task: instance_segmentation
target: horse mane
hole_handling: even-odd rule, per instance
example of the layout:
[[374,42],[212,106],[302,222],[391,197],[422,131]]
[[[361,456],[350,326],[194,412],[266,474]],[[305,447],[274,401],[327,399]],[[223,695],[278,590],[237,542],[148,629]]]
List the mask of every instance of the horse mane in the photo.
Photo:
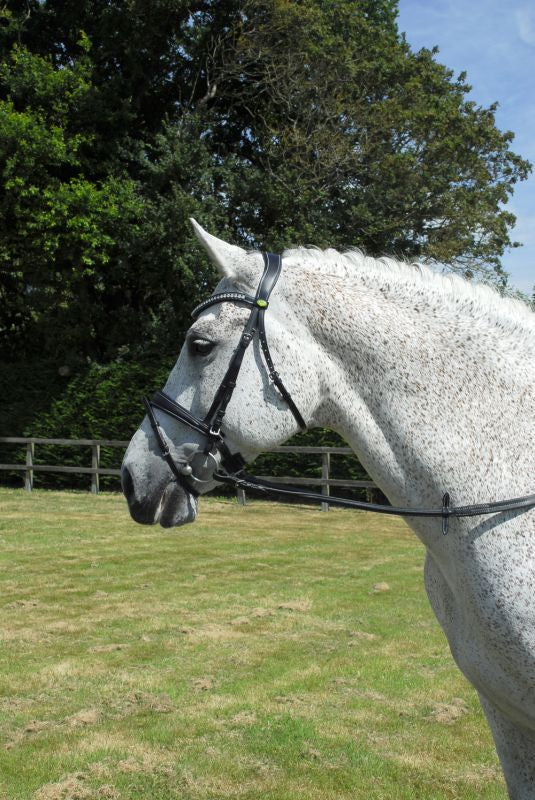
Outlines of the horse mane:
[[283,251],[283,256],[290,269],[294,265],[328,276],[351,279],[357,272],[364,276],[368,283],[378,285],[388,283],[394,278],[397,286],[401,283],[411,290],[412,295],[431,292],[438,302],[448,299],[452,300],[460,310],[465,309],[478,316],[487,315],[495,317],[497,322],[508,328],[530,329],[535,333],[535,315],[531,307],[521,299],[504,297],[493,287],[480,283],[474,283],[452,272],[440,272],[424,264],[405,261],[389,257],[374,258],[357,249],[341,252],[331,248],[324,250],[314,247],[299,247]]

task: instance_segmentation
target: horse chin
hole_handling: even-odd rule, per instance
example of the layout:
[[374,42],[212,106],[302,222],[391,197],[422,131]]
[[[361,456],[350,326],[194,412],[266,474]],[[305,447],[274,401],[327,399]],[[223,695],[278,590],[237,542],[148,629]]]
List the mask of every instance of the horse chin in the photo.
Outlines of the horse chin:
[[194,522],[197,516],[198,506],[197,498],[185,489],[175,483],[171,483],[166,488],[162,496],[155,520],[164,528],[177,527],[189,523]]

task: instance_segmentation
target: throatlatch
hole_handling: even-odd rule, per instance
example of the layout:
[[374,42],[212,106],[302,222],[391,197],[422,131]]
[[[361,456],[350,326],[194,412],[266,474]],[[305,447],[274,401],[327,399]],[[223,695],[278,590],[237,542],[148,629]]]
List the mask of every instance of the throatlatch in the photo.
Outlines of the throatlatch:
[[[257,333],[270,380],[276,387],[289,408],[301,430],[306,430],[306,423],[276,370],[270,353],[265,330],[265,313],[269,305],[269,299],[279,277],[282,266],[282,256],[272,253],[263,253],[264,271],[255,296],[235,291],[217,293],[198,305],[192,312],[193,320],[212,305],[224,302],[231,302],[251,306],[251,312],[223,379],[204,419],[197,417],[162,391],[157,391],[150,399],[142,397],[148,417],[162,456],[168,464],[178,483],[187,491],[195,495],[200,494],[197,486],[212,480],[239,488],[300,499],[309,502],[324,503],[326,498],[322,494],[304,491],[247,475],[243,472],[246,462],[240,453],[231,453],[224,440],[225,436],[222,426],[226,411],[233,394],[246,350]],[[450,503],[450,496],[447,491],[443,496],[441,508],[412,508],[388,506],[332,496],[328,498],[329,505],[400,516],[427,517],[442,517],[442,534],[448,534],[449,518],[475,516],[528,509],[535,506],[535,494],[503,501],[454,507]],[[214,462],[215,470],[207,481],[199,478],[188,460],[177,464],[173,458],[154,413],[155,408],[201,434],[205,441],[204,454]]]

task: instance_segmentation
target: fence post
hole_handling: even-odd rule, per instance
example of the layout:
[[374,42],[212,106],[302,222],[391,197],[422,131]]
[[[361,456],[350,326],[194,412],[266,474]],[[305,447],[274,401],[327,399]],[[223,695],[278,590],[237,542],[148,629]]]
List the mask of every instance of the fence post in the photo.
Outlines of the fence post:
[[91,474],[91,489],[92,493],[97,494],[99,493],[99,475],[98,470],[100,462],[100,444],[92,444],[92,469],[97,470]]
[[246,494],[244,489],[240,487],[238,487],[236,492],[237,496],[237,503],[240,505],[245,506],[246,504]]
[[33,466],[34,452],[34,442],[28,442],[26,445],[26,465],[28,468],[26,469],[25,476],[24,486],[25,490],[31,492],[33,488],[33,484],[34,472],[31,468]]
[[[322,485],[322,494],[327,497],[330,495],[329,475],[330,473],[330,452],[322,453],[322,479],[325,481]],[[321,507],[321,511],[329,511],[329,506],[328,502],[322,502]]]

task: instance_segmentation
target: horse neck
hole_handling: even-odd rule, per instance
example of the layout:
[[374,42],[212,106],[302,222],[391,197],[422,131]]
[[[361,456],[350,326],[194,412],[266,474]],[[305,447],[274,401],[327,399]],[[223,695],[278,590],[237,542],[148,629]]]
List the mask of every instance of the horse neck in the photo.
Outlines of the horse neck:
[[512,326],[511,315],[496,321],[496,309],[485,311],[484,300],[457,295],[422,279],[419,286],[399,275],[371,274],[358,270],[349,278],[335,278],[308,271],[302,291],[313,299],[307,322],[322,355],[319,361],[325,391],[316,422],[339,432],[349,443],[367,470],[392,502],[413,504],[433,502],[449,487],[463,487],[463,492],[454,497],[455,502],[472,502],[483,497],[532,491],[532,468],[523,488],[514,467],[525,452],[526,438],[533,439],[530,422],[535,411],[533,366],[527,375],[526,357],[529,344],[533,364],[534,327],[525,338],[504,335],[504,330]]

